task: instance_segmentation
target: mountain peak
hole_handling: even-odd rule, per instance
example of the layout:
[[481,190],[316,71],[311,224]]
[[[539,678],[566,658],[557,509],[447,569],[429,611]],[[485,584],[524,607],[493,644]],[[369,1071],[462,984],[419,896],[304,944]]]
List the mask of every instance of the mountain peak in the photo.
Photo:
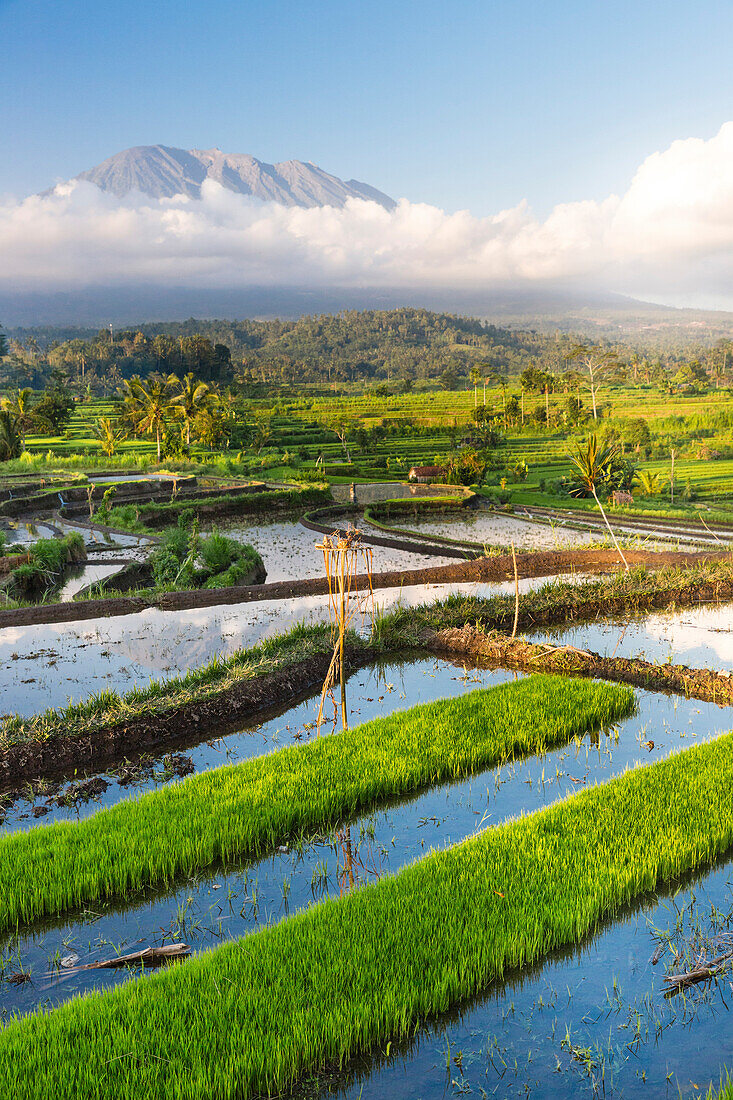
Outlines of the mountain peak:
[[393,199],[369,185],[355,180],[343,181],[310,162],[291,160],[274,164],[263,162],[249,154],[225,154],[219,148],[185,150],[161,145],[131,147],[116,154],[74,178],[93,183],[102,190],[121,198],[135,190],[154,198],[169,198],[179,194],[200,199],[203,180],[213,179],[231,191],[288,206],[312,207],[325,206],[343,207],[349,197],[375,201],[390,211],[396,205]]

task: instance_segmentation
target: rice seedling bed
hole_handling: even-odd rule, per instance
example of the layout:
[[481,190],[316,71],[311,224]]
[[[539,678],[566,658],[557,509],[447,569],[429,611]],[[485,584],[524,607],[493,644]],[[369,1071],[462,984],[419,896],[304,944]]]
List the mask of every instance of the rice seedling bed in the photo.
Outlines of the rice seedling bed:
[[[670,749],[717,735],[729,719],[729,711],[642,691],[638,693],[639,711],[603,734],[587,730],[579,740],[501,765],[468,778],[436,786],[352,820],[347,831],[299,834],[288,846],[254,861],[209,867],[204,873],[178,878],[168,889],[135,891],[120,900],[99,903],[48,922],[39,922],[0,937],[0,1012],[27,1012],[40,1005],[60,1003],[79,991],[114,986],[128,977],[126,970],[70,973],[59,965],[61,959],[76,952],[84,963],[135,949],[141,940],[147,945],[184,940],[197,951],[264,926],[351,886],[346,871],[345,841],[349,840],[355,886],[389,875],[430,849],[459,841],[480,828],[541,807],[592,782],[608,778],[637,763],[659,758]],[[478,686],[508,682],[516,675],[501,671],[461,671],[447,662],[419,660],[415,665],[385,669],[382,679],[368,678],[364,669],[354,677],[361,682],[350,689],[350,704],[364,716],[406,705],[403,698],[464,693]],[[287,738],[307,737],[316,707],[283,714],[268,743],[250,737],[249,752],[267,751]],[[6,981],[22,968],[33,980],[17,986]],[[652,727],[657,741],[652,753],[646,746]],[[299,728],[298,717],[307,719]]]
[[331,736],[191,777],[177,784],[106,809],[78,824],[60,823],[6,836],[0,840],[0,930],[147,886],[168,885],[176,875],[206,868],[215,862],[255,856],[286,842],[305,829],[325,828],[386,798],[403,796],[433,784],[466,775],[519,754],[532,753],[623,717],[633,708],[633,693],[625,687],[542,676],[421,706]]
[[421,1026],[416,1035],[369,1058],[355,1058],[344,1072],[322,1075],[304,1083],[293,1093],[300,1100],[339,1096],[340,1100],[408,1100],[439,1100],[459,1096],[495,1096],[507,1100],[581,1100],[605,1096],[627,1100],[717,1098],[722,1069],[731,1064],[727,1036],[730,975],[688,991],[684,997],[665,998],[665,976],[681,967],[667,950],[655,965],[651,964],[664,936],[689,957],[691,944],[716,952],[725,947],[733,927],[733,863],[728,855],[700,874],[685,876],[629,905],[575,946],[555,951],[538,963],[512,971],[479,996]]
[[[481,991],[513,967],[536,961],[553,948],[576,943],[629,900],[724,853],[733,838],[733,735],[728,735],[584,792],[532,816],[489,830],[459,846],[435,854],[374,885],[323,905],[147,980],[129,983],[110,994],[76,1000],[46,1017],[33,1017],[10,1024],[0,1036],[0,1083],[10,1095],[33,1096],[246,1096],[279,1089],[310,1071],[413,1033],[419,1021]],[[707,810],[711,801],[720,808],[713,818]]]

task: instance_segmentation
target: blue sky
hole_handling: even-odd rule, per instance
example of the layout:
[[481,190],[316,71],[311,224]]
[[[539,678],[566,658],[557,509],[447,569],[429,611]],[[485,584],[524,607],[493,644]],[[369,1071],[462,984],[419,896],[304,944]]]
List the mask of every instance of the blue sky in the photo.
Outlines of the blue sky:
[[542,217],[557,203],[624,192],[639,163],[650,153],[684,137],[710,138],[733,113],[729,54],[733,28],[733,4],[726,2],[628,2],[426,0],[300,1],[134,0],[115,4],[85,0],[0,0],[2,139],[0,192],[18,196],[49,186],[132,144],[156,143],[249,152],[265,160],[309,159],[338,175],[363,179],[395,196],[484,215],[527,199]]

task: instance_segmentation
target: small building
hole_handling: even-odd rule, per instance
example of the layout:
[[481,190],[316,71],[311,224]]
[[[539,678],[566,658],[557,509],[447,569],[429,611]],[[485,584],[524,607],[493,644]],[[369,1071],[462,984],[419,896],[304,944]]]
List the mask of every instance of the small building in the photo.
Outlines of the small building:
[[414,481],[420,483],[427,483],[445,477],[446,472],[444,467],[440,466],[415,466],[410,469],[408,477],[410,481]]
[[633,504],[633,495],[629,492],[620,490],[616,490],[612,493],[611,500],[611,504],[614,506],[625,505],[629,505]]

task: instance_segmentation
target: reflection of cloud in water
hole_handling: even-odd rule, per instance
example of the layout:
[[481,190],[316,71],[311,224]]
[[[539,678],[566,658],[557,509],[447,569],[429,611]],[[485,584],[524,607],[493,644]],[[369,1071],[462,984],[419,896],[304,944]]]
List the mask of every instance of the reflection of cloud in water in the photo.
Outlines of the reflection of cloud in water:
[[537,631],[534,638],[561,637],[564,642],[597,651],[604,655],[622,657],[640,656],[650,661],[670,661],[697,667],[733,669],[733,605],[687,609],[676,612],[657,612],[645,618],[626,623],[616,620],[608,622],[583,624]]
[[[137,614],[88,622],[7,628],[0,635],[0,690],[2,697],[1,713],[31,713],[77,701],[103,689],[128,690],[135,684],[146,684],[150,677],[172,676],[205,663],[219,653],[224,656],[286,631],[299,622],[315,623],[328,621],[328,596],[312,597],[176,611],[149,609]],[[384,609],[433,602],[454,593],[482,596],[514,591],[512,582],[497,585],[478,584],[422,585],[380,590],[376,594],[377,606]],[[519,584],[523,592],[546,582],[526,579]]]
[[723,608],[703,608],[685,611],[671,618],[664,615],[653,615],[645,622],[645,632],[655,641],[671,647],[678,659],[680,655],[700,654],[704,659],[704,665],[721,664],[725,667],[733,668],[733,629],[730,606]]

